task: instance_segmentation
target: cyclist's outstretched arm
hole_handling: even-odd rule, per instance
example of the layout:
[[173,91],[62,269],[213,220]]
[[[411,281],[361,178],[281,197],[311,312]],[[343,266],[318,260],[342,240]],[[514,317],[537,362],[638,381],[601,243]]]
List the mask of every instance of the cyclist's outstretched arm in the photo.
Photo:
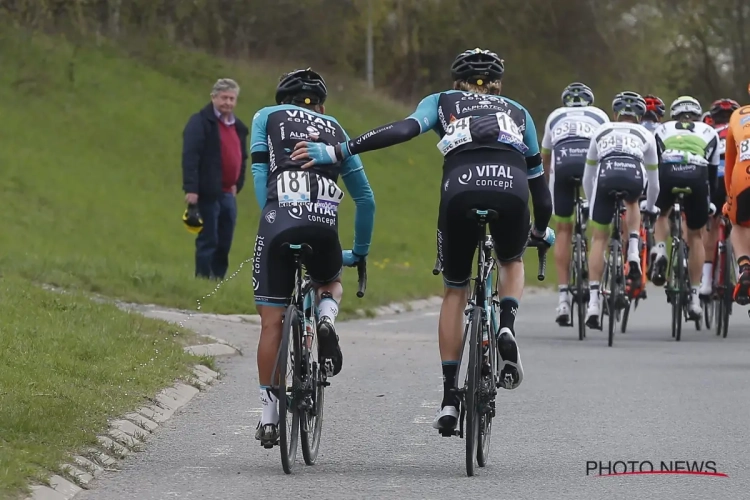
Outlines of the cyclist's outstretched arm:
[[552,115],[551,113],[545,123],[544,133],[541,144],[541,155],[545,178],[549,181],[551,166],[551,155],[553,146],[551,138],[550,126]]
[[251,143],[250,155],[252,164],[251,168],[253,179],[255,196],[261,210],[265,207],[267,196],[267,184],[269,169],[269,153],[266,128],[267,122],[267,112],[265,107],[256,113],[253,118],[250,137]]
[[590,201],[592,200],[594,183],[599,159],[598,147],[595,134],[591,139],[589,148],[587,155],[582,184],[586,198]]
[[646,199],[646,207],[649,212],[654,213],[654,209],[660,190],[658,170],[659,156],[659,149],[655,136],[649,134],[647,147],[644,153],[644,164],[646,171],[647,188]]
[[[302,168],[307,168],[315,164],[332,164],[361,153],[381,149],[408,141],[423,133],[433,129],[438,122],[438,106],[439,94],[432,94],[421,101],[414,113],[405,119],[376,128],[365,133],[353,140],[347,140],[333,146],[327,146],[312,142],[300,142],[296,144],[292,156],[293,160],[310,158],[309,162],[303,165]],[[306,150],[306,154],[301,153],[302,148]]]
[[534,122],[528,111],[524,109],[526,116],[526,126],[523,139],[528,148],[524,155],[526,158],[527,172],[529,191],[531,195],[534,215],[534,229],[540,233],[546,231],[552,215],[552,203],[551,196],[547,182],[538,143],[537,134]]
[[726,138],[725,155],[725,168],[724,181],[727,194],[731,192],[731,186],[732,174],[737,158],[737,147],[734,136],[730,128]]
[[342,178],[346,188],[356,205],[354,240],[352,252],[358,256],[366,256],[369,252],[374,226],[375,204],[374,195],[367,178],[360,157],[355,155],[347,159],[342,166]]

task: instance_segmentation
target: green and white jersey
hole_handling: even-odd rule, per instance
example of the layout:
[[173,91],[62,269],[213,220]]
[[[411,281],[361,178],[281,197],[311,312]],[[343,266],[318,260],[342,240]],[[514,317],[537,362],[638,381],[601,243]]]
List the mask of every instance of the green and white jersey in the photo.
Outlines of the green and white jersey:
[[660,125],[654,133],[662,148],[661,163],[666,164],[677,164],[701,166],[706,167],[710,165],[718,166],[720,162],[720,139],[715,129],[711,126],[702,122],[688,122],[670,121]]

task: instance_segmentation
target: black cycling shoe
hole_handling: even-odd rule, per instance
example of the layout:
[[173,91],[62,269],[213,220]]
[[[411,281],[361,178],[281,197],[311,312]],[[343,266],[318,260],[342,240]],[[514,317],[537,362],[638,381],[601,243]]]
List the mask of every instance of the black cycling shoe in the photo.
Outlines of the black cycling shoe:
[[750,268],[743,268],[733,291],[733,300],[740,306],[748,305],[750,302]]
[[256,430],[255,439],[260,441],[260,444],[265,448],[272,448],[273,446],[278,444],[279,438],[278,424],[267,424],[263,425],[259,422]]
[[318,337],[318,353],[319,361],[328,378],[336,375],[341,371],[343,362],[343,355],[339,345],[339,338],[336,333],[333,323],[326,317],[320,319],[317,327]]
[[655,259],[652,269],[651,280],[653,284],[660,287],[664,285],[666,281],[666,276],[667,260],[666,256],[660,256]]

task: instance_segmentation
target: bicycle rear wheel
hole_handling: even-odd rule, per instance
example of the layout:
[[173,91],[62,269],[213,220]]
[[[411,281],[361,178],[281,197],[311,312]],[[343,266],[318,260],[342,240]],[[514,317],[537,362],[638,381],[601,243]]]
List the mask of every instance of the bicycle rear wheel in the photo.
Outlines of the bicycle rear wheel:
[[670,283],[672,294],[672,334],[676,341],[680,341],[683,315],[683,311],[685,306],[685,293],[683,289],[685,280],[685,271],[682,258],[684,250],[684,242],[680,239],[677,246],[673,248],[671,253],[673,269],[672,283]]
[[285,474],[291,474],[296,458],[297,447],[299,432],[299,411],[297,403],[298,382],[301,370],[300,355],[300,340],[301,336],[298,312],[293,303],[286,310],[282,332],[282,339],[277,360],[278,376],[279,430],[279,436],[282,466]]
[[473,476],[475,472],[475,461],[477,454],[480,422],[479,421],[479,395],[481,379],[481,307],[475,306],[470,318],[469,329],[470,335],[469,339],[470,345],[466,379],[465,403],[466,411],[466,468],[468,476]]
[[302,385],[304,389],[303,407],[300,413],[301,420],[300,425],[300,434],[304,461],[308,465],[314,465],[318,454],[324,414],[325,381],[322,376],[317,358],[317,335],[315,331],[315,318],[313,314],[310,319],[313,331],[305,333],[304,342],[302,342],[302,364],[304,371],[304,376]]
[[733,290],[735,285],[736,271],[733,251],[730,240],[726,239],[726,251],[724,257],[724,277],[723,281],[724,285],[724,291],[722,299],[723,305],[722,311],[723,315],[722,333],[722,337],[726,339],[728,332],[729,316],[731,315],[733,306]]
[[[586,327],[585,323],[586,317],[586,305],[584,281],[584,269],[586,256],[584,246],[581,235],[576,235],[575,240],[574,257],[575,281],[574,304],[577,310],[577,316],[579,340],[583,340],[586,336]],[[574,315],[571,309],[571,318]]]
[[621,248],[617,245],[613,245],[611,249],[609,258],[610,262],[609,271],[609,287],[608,308],[609,312],[608,345],[610,348],[613,344],[614,334],[618,318],[618,306],[620,291],[619,281],[623,274],[622,269]]
[[[486,367],[483,354],[482,366],[486,368],[487,373],[480,371],[481,379],[479,429],[477,448],[477,462],[480,467],[484,467],[488,463],[491,441],[492,421],[495,415],[495,396],[497,392],[497,382],[499,378],[499,369],[497,361],[498,353],[496,339],[493,332],[497,331],[497,326],[494,321],[496,304],[492,302],[490,308],[490,328],[488,336]],[[482,321],[483,329],[486,328],[486,323]]]

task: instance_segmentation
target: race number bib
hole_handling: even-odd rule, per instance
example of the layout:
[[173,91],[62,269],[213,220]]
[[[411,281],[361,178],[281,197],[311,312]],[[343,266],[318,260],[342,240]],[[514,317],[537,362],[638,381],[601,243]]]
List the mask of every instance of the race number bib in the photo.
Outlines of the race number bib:
[[281,206],[306,204],[311,202],[310,187],[310,179],[309,172],[305,171],[284,171],[277,176],[277,192],[279,204]]
[[565,120],[556,126],[552,131],[552,137],[553,143],[568,137],[577,137],[589,139],[594,135],[595,127],[589,123],[585,122],[579,122],[571,120]]
[[437,143],[437,147],[444,156],[449,152],[462,145],[472,142],[472,136],[470,130],[470,117],[465,117],[448,124],[445,130],[445,134],[441,140]]
[[746,139],[739,143],[739,161],[741,162],[746,161],[750,161],[750,139]]
[[524,154],[528,149],[523,140],[523,134],[518,126],[512,118],[507,113],[496,113],[496,116],[500,132],[497,141],[512,145]]
[[324,203],[337,206],[339,205],[344,196],[344,193],[333,180],[317,175],[318,191],[317,203]]
[[616,134],[610,134],[599,141],[598,140],[597,146],[599,150],[599,156],[602,157],[612,153],[622,153],[633,156],[640,159],[643,157],[642,144],[636,137],[630,135]]
[[678,150],[668,149],[663,152],[661,159],[662,163],[669,164],[681,164],[699,166],[708,166],[708,161],[704,157],[688,152]]

